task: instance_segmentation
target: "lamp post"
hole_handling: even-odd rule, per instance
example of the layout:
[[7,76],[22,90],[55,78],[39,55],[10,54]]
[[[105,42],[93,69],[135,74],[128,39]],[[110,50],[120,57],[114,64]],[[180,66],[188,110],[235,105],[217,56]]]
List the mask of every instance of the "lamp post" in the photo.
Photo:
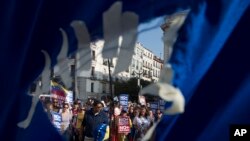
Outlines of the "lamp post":
[[110,60],[108,58],[108,64],[109,78],[110,91],[110,95],[113,99],[112,85],[112,81],[111,72],[110,68],[111,64]]
[[[113,66],[113,61],[112,63],[111,59],[108,59],[108,64],[109,80],[110,91],[111,99],[110,104],[109,117],[110,115],[109,120],[110,120],[109,124],[110,128],[109,129],[110,135],[113,135],[114,134],[112,128],[114,128],[115,124],[114,119],[113,115],[114,117],[114,102],[113,100],[114,96],[113,98],[112,85],[112,81],[111,72],[110,68],[112,64]],[[110,137],[109,140],[110,141],[113,139]]]
[[138,71],[140,72],[133,71],[132,74],[133,76],[138,75],[139,76],[138,81],[138,85],[140,88],[141,89],[142,88],[140,82],[141,75],[144,75],[143,70],[142,72]]

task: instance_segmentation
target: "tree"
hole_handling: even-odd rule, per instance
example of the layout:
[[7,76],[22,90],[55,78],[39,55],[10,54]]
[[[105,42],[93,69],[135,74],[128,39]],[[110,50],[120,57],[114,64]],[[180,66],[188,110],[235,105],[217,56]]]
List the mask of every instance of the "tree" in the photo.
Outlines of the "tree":
[[[129,99],[132,101],[136,101],[137,103],[138,99],[138,94],[140,89],[137,82],[139,80],[136,78],[132,78],[127,81],[117,81],[114,83],[115,89],[115,95],[118,96],[121,94],[127,94],[129,95]],[[141,80],[141,83],[142,87],[145,87],[151,83],[149,81]]]

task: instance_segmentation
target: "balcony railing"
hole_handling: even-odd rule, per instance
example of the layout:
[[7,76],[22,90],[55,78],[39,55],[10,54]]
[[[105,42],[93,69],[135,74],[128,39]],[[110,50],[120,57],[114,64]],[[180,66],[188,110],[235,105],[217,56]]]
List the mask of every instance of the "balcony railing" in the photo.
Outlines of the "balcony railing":
[[97,78],[96,74],[91,74],[90,79],[93,80],[97,80]]
[[103,75],[103,81],[108,81],[109,79],[107,75]]
[[[103,61],[103,65],[108,66],[108,61]],[[110,66],[110,67],[114,67],[114,65],[111,61]]]
[[103,64],[103,65],[107,66],[108,65],[108,61],[104,61]]
[[96,60],[92,60],[91,64],[92,62],[92,66],[96,66]]

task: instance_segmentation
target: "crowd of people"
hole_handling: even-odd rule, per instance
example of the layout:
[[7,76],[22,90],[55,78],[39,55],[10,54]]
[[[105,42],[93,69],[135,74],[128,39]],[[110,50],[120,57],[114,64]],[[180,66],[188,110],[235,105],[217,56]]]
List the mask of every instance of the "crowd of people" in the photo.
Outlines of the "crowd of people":
[[[161,119],[162,113],[160,109],[154,111],[147,106],[129,102],[128,107],[122,107],[118,101],[110,102],[106,101],[102,101],[95,99],[88,99],[88,101],[84,103],[80,100],[76,100],[73,104],[71,104],[64,102],[60,102],[56,99],[52,99],[51,101],[47,102],[43,101],[45,112],[47,113],[50,120],[64,138],[69,141],[99,141],[103,140],[120,141],[136,141],[141,140],[153,123]],[[126,119],[128,123],[126,130],[126,132],[120,132],[121,130],[119,126],[121,119]],[[57,117],[61,119],[59,121]],[[58,117],[54,116],[56,114]]]

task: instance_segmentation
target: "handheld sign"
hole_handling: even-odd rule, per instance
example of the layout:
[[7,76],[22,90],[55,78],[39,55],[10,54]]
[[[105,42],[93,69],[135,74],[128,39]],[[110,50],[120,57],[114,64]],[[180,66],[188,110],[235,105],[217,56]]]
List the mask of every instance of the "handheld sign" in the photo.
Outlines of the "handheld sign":
[[128,109],[128,101],[129,97],[128,99],[128,94],[120,94],[119,96],[119,100],[120,104],[124,109],[125,110],[127,111]]
[[164,111],[166,102],[164,100],[160,99],[159,102],[159,109],[162,111]]
[[62,118],[60,114],[56,112],[51,111],[52,118],[52,122],[56,129],[60,132],[61,132],[61,126]]
[[158,102],[151,102],[150,105],[150,107],[153,112],[154,114],[155,112],[158,108]]
[[129,117],[127,117],[119,116],[118,119],[118,133],[130,133],[130,124]]
[[146,101],[145,96],[141,95],[138,96],[139,102],[141,105],[146,105]]

